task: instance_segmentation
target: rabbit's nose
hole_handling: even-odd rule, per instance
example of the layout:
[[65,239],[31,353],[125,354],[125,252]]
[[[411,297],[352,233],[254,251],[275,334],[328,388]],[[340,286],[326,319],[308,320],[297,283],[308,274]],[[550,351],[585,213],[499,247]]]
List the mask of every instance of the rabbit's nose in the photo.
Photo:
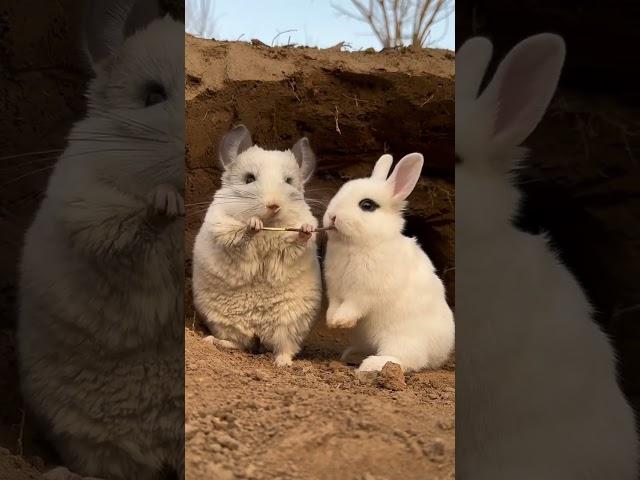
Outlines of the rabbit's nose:
[[330,217],[329,217],[332,223],[335,223],[336,217],[336,215],[330,215]]
[[271,212],[276,213],[280,210],[280,206],[278,204],[274,203],[271,203],[267,205],[267,207]]

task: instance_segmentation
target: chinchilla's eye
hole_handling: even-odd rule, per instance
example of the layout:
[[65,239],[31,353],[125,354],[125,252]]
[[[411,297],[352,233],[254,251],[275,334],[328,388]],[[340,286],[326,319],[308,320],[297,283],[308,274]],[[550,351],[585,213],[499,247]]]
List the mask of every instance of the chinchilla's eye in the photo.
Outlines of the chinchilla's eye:
[[458,165],[462,164],[463,162],[462,158],[457,154],[455,156],[455,164]]
[[363,211],[368,212],[372,212],[376,210],[379,206],[376,202],[370,199],[366,198],[359,202],[359,206]]
[[245,183],[248,184],[252,183],[256,181],[256,177],[252,174],[248,173],[250,174],[246,174],[245,179]]
[[291,185],[293,182],[293,178],[291,177],[286,177],[285,181],[286,183]]
[[145,86],[145,95],[144,99],[145,103],[145,107],[149,107],[165,101],[167,97],[166,91],[162,85],[156,82],[151,82]]

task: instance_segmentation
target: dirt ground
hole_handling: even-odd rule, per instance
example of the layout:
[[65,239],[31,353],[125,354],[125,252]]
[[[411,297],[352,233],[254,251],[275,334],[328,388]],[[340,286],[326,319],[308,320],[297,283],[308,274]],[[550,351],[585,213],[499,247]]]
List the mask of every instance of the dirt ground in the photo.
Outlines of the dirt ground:
[[191,249],[209,201],[218,185],[220,173],[216,156],[218,139],[237,121],[247,125],[256,143],[267,148],[289,148],[296,139],[306,134],[318,157],[318,169],[307,189],[309,196],[321,202],[312,210],[320,219],[324,206],[342,183],[352,178],[369,175],[374,161],[386,151],[398,158],[415,150],[424,153],[426,164],[423,175],[410,199],[406,234],[417,236],[447,285],[450,303],[454,305],[453,53],[435,50],[398,50],[380,53],[370,51],[353,53],[305,48],[271,48],[243,43],[200,40],[187,36],[186,51],[187,150],[186,313],[186,469],[188,478],[247,479],[353,480],[438,479],[453,478],[455,447],[454,421],[455,369],[453,360],[442,370],[406,375],[357,377],[354,367],[337,362],[346,342],[343,335],[324,328],[322,314],[292,368],[276,369],[270,356],[224,351],[200,341],[202,329],[193,311],[190,290]]
[[255,356],[237,352],[223,351],[202,342],[196,333],[188,331],[186,337],[186,478],[245,479],[320,480],[454,479],[455,436],[454,431],[455,391],[453,365],[449,364],[446,369],[407,375],[405,387],[393,384],[381,385],[375,374],[364,377],[356,377],[354,369],[334,360],[338,354],[331,336],[319,337],[315,345],[309,345],[290,369],[276,369],[268,355]]

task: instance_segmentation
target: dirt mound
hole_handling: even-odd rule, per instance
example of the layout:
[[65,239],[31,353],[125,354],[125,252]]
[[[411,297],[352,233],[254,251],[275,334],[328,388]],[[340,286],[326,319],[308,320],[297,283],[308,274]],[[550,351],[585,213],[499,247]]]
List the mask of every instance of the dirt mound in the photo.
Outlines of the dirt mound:
[[[344,335],[326,329],[319,320],[291,369],[276,369],[269,355],[258,356],[220,350],[198,340],[199,324],[192,307],[190,281],[192,244],[221,175],[216,154],[218,140],[236,121],[248,125],[255,143],[267,148],[289,148],[300,136],[307,135],[318,156],[318,170],[307,189],[311,197],[325,204],[346,180],[369,175],[374,161],[386,151],[398,158],[415,150],[424,153],[426,161],[423,176],[410,199],[405,233],[416,236],[435,264],[448,289],[450,304],[454,304],[454,74],[452,52],[432,50],[401,50],[351,53],[307,48],[271,48],[235,42],[216,42],[186,37],[187,164],[186,299],[186,392],[187,478],[201,478],[390,480],[394,479],[453,478],[454,448],[454,363],[442,370],[401,376],[391,366],[382,374],[357,377],[354,369],[336,361],[346,344]],[[313,212],[320,219],[324,210],[321,203]]]

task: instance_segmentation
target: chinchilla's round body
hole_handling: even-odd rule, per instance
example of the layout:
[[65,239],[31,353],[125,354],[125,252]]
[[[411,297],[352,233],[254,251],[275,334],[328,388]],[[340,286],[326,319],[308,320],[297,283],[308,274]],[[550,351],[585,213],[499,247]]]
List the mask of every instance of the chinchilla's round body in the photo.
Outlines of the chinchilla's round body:
[[[314,158],[306,139],[302,139],[289,151],[267,151],[253,145],[248,131],[244,126],[237,126],[221,142],[220,157],[225,170],[222,179],[222,187],[216,192],[195,241],[193,259],[193,286],[195,307],[204,319],[212,335],[206,339],[221,347],[251,350],[259,345],[274,353],[276,365],[289,365],[298,352],[318,313],[322,295],[320,270],[314,230],[318,224],[304,198],[304,184],[312,175]],[[303,232],[277,232],[261,230],[264,226],[303,227]]]
[[183,475],[184,380],[183,363],[183,249],[184,205],[182,200],[184,151],[183,46],[184,25],[167,17],[150,17],[150,12],[130,2],[92,2],[93,9],[103,10],[104,31],[91,29],[86,42],[96,75],[89,88],[87,116],[72,128],[66,149],[56,165],[42,203],[26,236],[20,271],[18,347],[22,391],[30,415],[35,418],[66,466],[57,470],[51,478],[73,478],[77,475],[111,479],[156,479],[169,469]]

